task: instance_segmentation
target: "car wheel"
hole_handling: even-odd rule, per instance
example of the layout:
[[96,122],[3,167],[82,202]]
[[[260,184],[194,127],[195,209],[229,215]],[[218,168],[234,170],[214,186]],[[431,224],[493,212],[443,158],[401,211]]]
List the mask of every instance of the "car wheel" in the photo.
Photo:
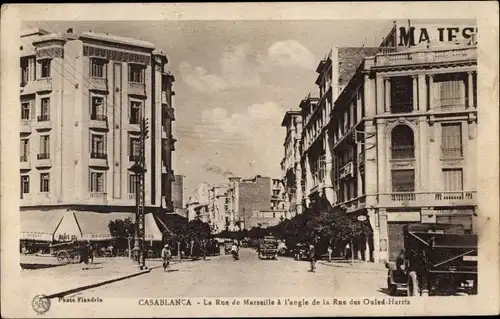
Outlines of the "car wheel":
[[416,272],[412,271],[413,272],[410,272],[408,276],[407,287],[407,295],[408,297],[417,296],[419,295],[419,289],[418,280]]
[[396,296],[397,294],[397,286],[392,284],[391,285],[391,281],[389,277],[387,280],[387,284],[390,297],[391,296]]

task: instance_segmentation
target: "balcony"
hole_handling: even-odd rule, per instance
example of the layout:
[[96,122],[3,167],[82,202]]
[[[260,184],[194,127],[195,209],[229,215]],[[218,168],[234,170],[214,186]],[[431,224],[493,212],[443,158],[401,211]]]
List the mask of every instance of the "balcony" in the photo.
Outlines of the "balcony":
[[108,92],[108,82],[106,78],[95,77],[91,77],[89,81],[89,90],[92,91]]
[[52,128],[52,124],[50,118],[51,117],[47,114],[45,114],[37,116],[36,129],[39,130],[45,130],[50,129]]
[[391,147],[391,159],[394,160],[414,160],[415,158],[414,146],[412,145],[400,145],[402,146],[397,146]]
[[106,115],[96,114],[91,114],[90,119],[89,127],[91,128],[98,129],[108,130],[107,116]]
[[98,205],[107,205],[107,193],[103,192],[90,192],[89,199],[88,198],[89,204]]
[[466,98],[464,97],[457,97],[455,98],[437,99],[433,99],[433,105],[436,109],[440,109],[442,111],[449,111],[456,110],[465,109],[466,105]]
[[424,49],[418,51],[383,54],[379,54],[375,56],[374,64],[377,67],[418,64],[427,63],[452,62],[464,61],[477,60],[477,49],[474,45],[469,47],[466,47],[450,49],[450,48],[438,50]]
[[108,166],[107,154],[100,152],[94,152],[90,153],[90,159],[89,166],[96,167],[103,167],[107,168]]
[[39,153],[41,154],[37,154],[37,158],[36,167],[49,167],[51,166],[50,153]]
[[431,207],[436,206],[472,206],[477,205],[476,198],[476,191],[445,191],[443,192],[405,192],[393,193],[379,194],[379,206],[384,207],[392,207],[396,208],[405,207],[418,207],[427,206]]
[[443,160],[450,159],[462,159],[463,157],[463,148],[461,147],[458,147],[454,148],[441,148],[442,152],[442,158]]
[[31,167],[29,157],[28,155],[21,155],[20,158],[20,169],[23,170],[27,170],[31,169]]
[[145,84],[143,83],[129,82],[128,85],[128,93],[129,95],[142,96],[146,96],[146,91]]
[[48,92],[52,91],[52,79],[48,77],[46,78],[40,78],[36,80],[36,92]]
[[163,115],[164,119],[170,119],[172,121],[176,120],[175,119],[175,110],[173,108],[167,107],[168,108],[163,108]]
[[161,103],[168,106],[169,105],[168,96],[168,95],[166,91],[162,91],[161,94]]
[[413,102],[411,101],[406,101],[408,102],[391,103],[390,108],[390,110],[392,114],[411,113],[413,110]]
[[21,121],[20,129],[20,133],[31,133],[31,120],[23,119]]

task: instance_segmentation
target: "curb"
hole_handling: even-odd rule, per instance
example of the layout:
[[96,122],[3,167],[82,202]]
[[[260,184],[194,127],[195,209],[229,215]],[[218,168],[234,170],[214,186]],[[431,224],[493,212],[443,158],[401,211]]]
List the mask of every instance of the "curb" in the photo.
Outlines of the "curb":
[[[363,266],[361,267],[356,267],[357,263],[351,264],[344,264],[334,263],[320,262],[320,264],[327,266],[341,268],[347,268],[361,270],[381,271],[382,271],[386,268],[379,268],[370,266],[370,267]],[[364,265],[362,264],[357,264],[360,265]]]
[[107,280],[96,283],[83,286],[71,289],[56,293],[48,295],[44,297],[49,299],[63,297],[66,295],[101,286],[115,282],[138,276],[141,275],[151,272],[152,268],[148,268],[148,269],[137,272],[127,275]]

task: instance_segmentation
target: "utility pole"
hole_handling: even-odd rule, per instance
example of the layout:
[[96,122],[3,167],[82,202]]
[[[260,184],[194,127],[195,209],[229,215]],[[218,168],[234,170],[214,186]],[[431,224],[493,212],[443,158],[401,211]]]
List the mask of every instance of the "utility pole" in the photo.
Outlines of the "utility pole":
[[145,200],[145,184],[144,182],[146,169],[145,160],[145,141],[148,137],[148,121],[142,117],[140,125],[139,155],[134,157],[134,165],[129,170],[135,174],[136,178],[135,182],[136,184],[136,210],[134,248],[132,249],[136,252],[138,259],[138,265],[141,270],[146,268],[145,263],[146,254],[145,249],[145,216],[144,212]]

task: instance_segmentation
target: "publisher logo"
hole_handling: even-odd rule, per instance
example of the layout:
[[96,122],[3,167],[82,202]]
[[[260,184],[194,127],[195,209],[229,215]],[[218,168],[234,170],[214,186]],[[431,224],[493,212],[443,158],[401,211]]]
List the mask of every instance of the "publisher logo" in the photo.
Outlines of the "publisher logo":
[[32,302],[32,306],[35,312],[39,314],[43,314],[47,312],[50,309],[51,303],[50,299],[47,298],[43,295],[38,295],[33,298]]

